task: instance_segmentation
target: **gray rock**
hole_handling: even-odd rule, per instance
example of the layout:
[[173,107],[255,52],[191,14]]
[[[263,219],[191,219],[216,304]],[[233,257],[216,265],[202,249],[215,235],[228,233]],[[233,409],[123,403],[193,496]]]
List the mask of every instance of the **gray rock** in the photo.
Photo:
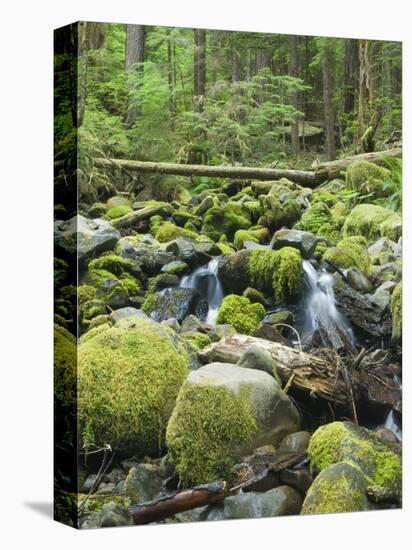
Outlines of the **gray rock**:
[[177,274],[181,275],[190,271],[190,267],[189,266],[186,262],[179,260],[174,260],[162,266],[161,271],[166,273],[166,275],[169,269],[170,271],[170,275],[172,275],[178,279]]
[[159,473],[159,469],[156,465],[148,463],[142,463],[130,469],[124,483],[124,493],[135,503],[140,503],[152,500],[159,495],[162,488],[162,479]]
[[181,332],[183,333],[194,332],[198,332],[205,333],[206,331],[211,329],[211,325],[210,325],[199,319],[194,315],[190,315],[183,320],[181,327]]
[[397,246],[395,242],[386,237],[382,237],[370,246],[368,248],[368,255],[371,257],[377,256],[384,252],[389,252],[394,253]]
[[279,452],[290,453],[301,453],[306,452],[308,447],[311,436],[309,432],[305,431],[301,431],[292,433],[285,436],[285,437],[281,442],[279,448]]
[[242,355],[238,361],[237,365],[243,368],[255,369],[260,370],[269,374],[272,376],[275,376],[276,368],[275,363],[273,359],[268,351],[263,349],[256,344],[252,344]]
[[127,509],[115,502],[110,502],[103,505],[102,509],[99,515],[98,523],[100,527],[113,527],[126,526],[133,525],[133,521],[131,516]]
[[117,195],[108,199],[106,204],[108,209],[115,208],[113,207],[121,206],[125,205],[130,206],[130,200],[126,197],[121,195]]
[[175,466],[168,453],[166,455],[162,457],[159,467],[159,474],[163,479],[168,478],[174,475],[175,471]]
[[290,347],[290,343],[280,332],[276,327],[262,322],[257,328],[254,333],[253,336],[261,338],[282,344],[282,345]]
[[133,307],[125,307],[116,310],[111,313],[109,317],[113,323],[117,323],[122,320],[129,317],[135,317],[147,319],[148,317],[144,311],[137,309]]
[[280,477],[280,481],[298,490],[300,493],[305,494],[313,482],[313,479],[308,467],[307,469],[306,467],[295,470],[291,469],[286,469],[281,472]]
[[192,267],[196,267],[208,263],[211,259],[211,254],[208,253],[213,249],[213,244],[209,243],[198,243],[192,239],[184,237],[180,237],[166,246],[166,251],[173,254],[175,256]]
[[81,488],[81,492],[84,493],[88,493],[92,487],[96,480],[97,476],[96,474],[91,474],[85,479]]
[[214,205],[214,201],[213,197],[209,195],[205,197],[197,208],[195,209],[194,214],[197,216],[201,216],[210,208]]
[[178,322],[182,322],[189,314],[194,314],[201,319],[206,317],[208,309],[208,304],[197,290],[190,288],[168,288],[160,292],[154,293],[154,306],[149,316],[154,320],[158,322],[168,319],[172,317],[176,318]]
[[162,290],[167,288],[178,287],[180,280],[178,276],[173,274],[165,273],[161,273],[154,278],[154,286],[156,291]]
[[291,325],[294,323],[294,317],[293,313],[287,310],[282,310],[266,315],[263,320],[263,323],[273,325],[280,323]]
[[348,283],[353,289],[358,291],[362,293],[366,293],[371,291],[371,284],[369,281],[357,267],[351,267],[346,270],[345,276],[346,274],[346,279]]
[[266,300],[264,296],[261,292],[254,288],[250,287],[249,287],[243,292],[243,296],[247,298],[253,303],[260,303],[265,306],[266,304]]
[[54,242],[56,247],[65,253],[73,256],[77,254],[79,262],[83,263],[89,258],[93,257],[102,252],[113,249],[121,236],[119,232],[107,221],[99,218],[91,220],[79,215],[77,215],[66,221],[56,221],[54,225]]
[[287,486],[281,486],[262,493],[250,492],[233,496],[226,498],[222,505],[211,507],[207,514],[205,519],[209,521],[213,521],[235,519],[272,517],[299,514],[302,504],[302,500],[298,492],[292,488]]
[[308,232],[291,229],[279,229],[274,235],[270,244],[270,248],[276,250],[286,246],[292,247],[298,249],[301,253],[303,258],[307,259],[311,258],[315,250],[316,246],[322,239]]
[[170,318],[161,322],[161,324],[169,327],[177,333],[180,333],[181,328],[179,322],[174,318]]
[[373,273],[373,278],[374,282],[378,285],[382,284],[387,281],[393,281],[398,282],[401,277],[401,270],[395,262],[385,264],[378,266],[376,266]]
[[235,328],[231,325],[227,324],[220,324],[216,325],[215,325],[213,329],[209,332],[209,337],[211,338],[212,342],[214,342],[218,341],[223,338],[232,336],[236,334],[237,334],[237,332]]

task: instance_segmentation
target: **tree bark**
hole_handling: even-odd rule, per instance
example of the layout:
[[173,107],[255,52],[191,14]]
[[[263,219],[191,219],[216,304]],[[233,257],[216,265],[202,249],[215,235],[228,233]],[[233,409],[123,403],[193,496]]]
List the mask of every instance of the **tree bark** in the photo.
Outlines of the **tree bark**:
[[[141,25],[127,25],[126,40],[125,69],[126,73],[129,73],[135,77],[142,74],[143,70],[142,64],[145,58],[145,26]],[[140,108],[131,102],[126,117],[126,125],[130,128],[140,115]],[[136,90],[136,83],[131,84],[131,91]]]
[[358,40],[350,39],[345,39],[343,86],[343,93],[342,110],[344,114],[349,114],[353,112],[355,108],[356,91],[358,76],[357,72],[358,60]]
[[325,43],[322,54],[323,93],[324,111],[324,121],[326,140],[326,152],[328,160],[333,161],[336,157],[335,132],[335,117],[333,99],[333,72],[334,58],[333,47],[329,39],[325,39]]
[[[290,42],[289,46],[290,52],[290,76],[297,78],[298,76],[298,38],[295,34],[290,37]],[[298,157],[300,153],[299,130],[299,120],[295,119],[291,126],[291,149],[292,155]],[[299,95],[298,91],[293,91],[292,94],[291,101],[292,107],[297,111],[299,106],[298,102],[299,100]]]
[[202,111],[203,96],[205,96],[206,84],[206,31],[203,29],[194,29],[194,38],[195,42],[194,53],[194,95],[193,93],[194,110],[200,112]]
[[134,524],[139,525],[147,524],[167,518],[181,512],[193,509],[198,507],[223,501],[226,496],[226,482],[218,481],[210,484],[197,486],[192,489],[178,492],[170,496],[165,496],[150,502],[130,507],[129,511],[133,519]]

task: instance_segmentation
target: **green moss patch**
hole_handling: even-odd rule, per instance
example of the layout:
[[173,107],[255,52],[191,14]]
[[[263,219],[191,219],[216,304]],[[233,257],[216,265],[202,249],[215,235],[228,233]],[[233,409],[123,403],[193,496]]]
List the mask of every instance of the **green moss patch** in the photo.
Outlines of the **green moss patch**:
[[265,315],[265,309],[260,303],[253,303],[245,297],[232,294],[225,297],[220,308],[219,309],[216,321],[217,324],[229,324],[235,328],[240,334],[252,334],[263,319]]
[[323,255],[323,259],[342,269],[346,269],[352,267],[356,267],[367,275],[371,267],[370,259],[367,253],[367,243],[364,237],[354,236],[341,240],[336,247],[327,249]]
[[402,234],[402,223],[401,216],[391,210],[372,204],[360,204],[353,209],[346,218],[343,228],[343,236],[362,235],[369,241],[374,241],[382,237],[387,237],[396,242]]

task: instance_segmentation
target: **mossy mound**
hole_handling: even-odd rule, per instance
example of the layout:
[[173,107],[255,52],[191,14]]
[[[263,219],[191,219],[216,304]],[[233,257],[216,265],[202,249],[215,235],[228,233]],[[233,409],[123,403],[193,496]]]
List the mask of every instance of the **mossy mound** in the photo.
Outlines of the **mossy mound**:
[[286,298],[299,292],[302,283],[303,273],[302,261],[300,252],[296,249],[291,247],[284,247],[276,251],[268,250],[253,250],[250,254],[247,267],[252,286],[267,293],[272,293],[278,299]]
[[54,417],[56,441],[65,441],[75,444],[77,404],[77,349],[75,336],[59,325],[54,324]]
[[344,462],[341,462],[331,465],[323,470],[310,487],[308,491],[301,510],[301,515],[331,513],[356,512],[369,510],[370,506],[366,495],[367,483],[364,475],[355,465]]
[[390,303],[392,318],[392,340],[395,342],[399,342],[402,337],[402,282],[399,282],[393,291],[391,297],[391,303]]
[[121,217],[134,211],[133,210],[129,205],[120,205],[109,209],[106,214],[110,219],[116,219]]
[[304,212],[298,225],[299,229],[305,230],[317,235],[321,227],[326,224],[330,223],[331,217],[331,212],[327,205],[323,202],[319,202],[314,204]]
[[353,209],[346,218],[343,228],[343,236],[363,235],[369,241],[375,241],[381,237],[387,237],[393,241],[397,242],[402,233],[402,220],[400,215],[390,210],[383,207],[371,204],[360,204]]
[[365,238],[361,236],[356,236],[352,237],[348,237],[340,241],[339,242],[336,247],[327,249],[323,255],[323,259],[342,269],[346,269],[352,267],[356,267],[365,274],[369,273],[371,266],[370,258],[367,253],[367,243]]
[[212,341],[208,335],[203,333],[197,332],[188,332],[183,334],[182,335],[182,339],[189,343],[195,350],[199,351],[209,345]]
[[102,325],[93,330],[93,334],[81,341],[78,354],[78,409],[80,433],[83,441],[93,442],[100,446],[108,442],[114,449],[135,451],[139,453],[158,453],[163,445],[166,425],[174,406],[176,397],[182,383],[188,372],[188,357],[178,337],[159,325],[149,320],[134,318],[128,318],[112,327]]
[[191,238],[196,240],[198,238],[198,234],[196,232],[180,227],[176,225],[171,222],[165,222],[160,225],[156,225],[151,228],[155,236],[159,243],[164,243],[169,242],[178,238],[179,237],[184,237]]
[[356,161],[348,166],[346,173],[346,189],[359,192],[361,195],[372,194],[374,199],[376,198],[387,197],[392,191],[385,183],[390,180],[391,174],[389,170],[366,161]]
[[245,242],[248,241],[256,243],[263,243],[268,240],[269,236],[269,232],[267,228],[261,227],[255,227],[248,230],[239,230],[235,232],[234,239],[234,243],[235,247],[239,248],[243,247]]
[[252,224],[248,215],[239,203],[231,201],[222,206],[214,206],[208,210],[204,216],[204,222],[201,230],[208,236],[215,241],[219,240],[222,234],[226,235],[228,240],[232,241],[236,232],[241,229],[248,229]]
[[102,269],[108,271],[113,274],[117,276],[121,276],[125,273],[131,273],[133,270],[133,263],[129,260],[123,258],[115,254],[107,254],[89,262],[89,269],[99,270]]
[[266,227],[271,231],[275,231],[283,227],[291,227],[294,223],[298,221],[301,216],[301,205],[294,199],[288,199],[282,204],[275,195],[263,195],[258,197],[264,214],[258,219],[258,225]]
[[248,298],[232,294],[225,297],[219,310],[217,315],[216,322],[218,324],[229,324],[235,328],[240,334],[252,334],[263,319],[265,315],[265,308],[259,303],[252,303]]
[[311,438],[308,450],[308,454],[312,468],[319,473],[332,464],[343,461],[354,465],[362,471],[370,485],[385,489],[399,489],[402,481],[402,469],[400,456],[392,450],[390,446],[382,441],[379,435],[365,428],[360,427],[350,422],[333,422],[317,429]]

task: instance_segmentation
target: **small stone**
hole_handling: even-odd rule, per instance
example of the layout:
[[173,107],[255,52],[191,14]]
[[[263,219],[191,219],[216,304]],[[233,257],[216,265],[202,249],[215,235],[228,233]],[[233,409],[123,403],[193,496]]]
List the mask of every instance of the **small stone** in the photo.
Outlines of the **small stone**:
[[110,502],[103,505],[102,510],[99,515],[99,523],[101,527],[113,527],[126,526],[133,525],[133,521],[131,516],[127,509],[115,502]]
[[169,318],[169,319],[162,321],[160,324],[164,325],[169,327],[177,333],[179,333],[181,329],[179,322],[174,318]]

